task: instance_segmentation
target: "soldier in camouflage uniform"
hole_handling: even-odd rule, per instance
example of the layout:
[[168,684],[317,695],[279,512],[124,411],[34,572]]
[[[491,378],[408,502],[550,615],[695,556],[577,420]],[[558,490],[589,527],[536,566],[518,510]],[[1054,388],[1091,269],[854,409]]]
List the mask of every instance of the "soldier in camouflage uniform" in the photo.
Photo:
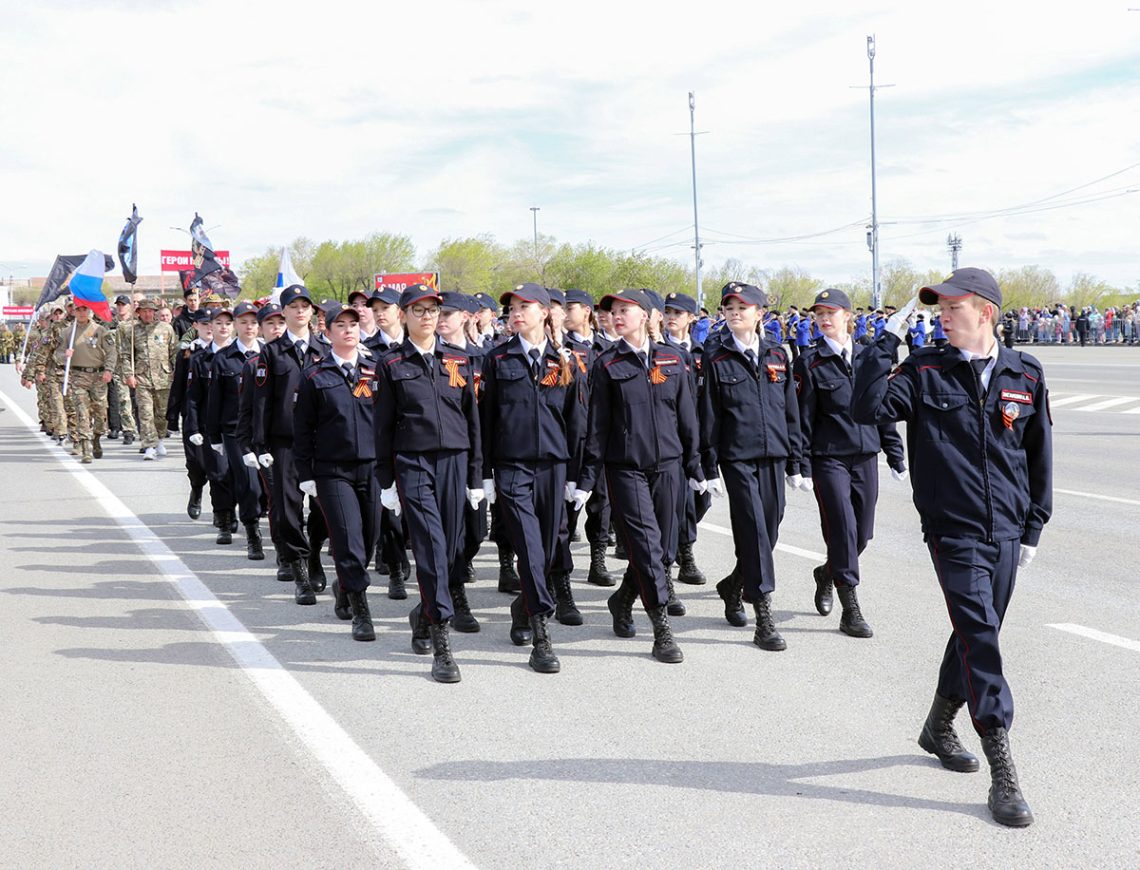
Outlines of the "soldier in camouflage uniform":
[[113,377],[113,393],[118,397],[119,426],[121,430],[123,445],[130,445],[136,438],[137,428],[132,407],[132,392],[126,384],[123,372],[126,357],[133,352],[133,332],[135,323],[133,303],[129,297],[121,294],[115,301],[117,323],[114,333],[118,354],[118,366]]
[[135,389],[139,410],[139,427],[145,459],[150,460],[167,455],[161,440],[165,436],[167,427],[166,415],[175,359],[178,348],[178,339],[171,326],[156,319],[157,305],[154,300],[144,299],[137,307],[138,320],[132,334],[133,347],[129,355],[125,355],[122,368],[127,386]]
[[14,352],[16,349],[15,344],[14,335],[6,323],[0,323],[0,363],[6,364],[11,362]]
[[39,383],[35,376],[35,364],[43,342],[44,335],[50,324],[51,310],[46,305],[37,312],[37,318],[30,324],[24,356],[17,360],[17,370],[20,374],[22,387],[30,389],[35,385],[37,396],[37,408],[41,431],[52,434],[50,409],[46,400],[47,394],[46,385]]
[[71,431],[68,426],[69,416],[62,393],[63,367],[55,362],[53,353],[62,332],[70,329],[71,323],[64,318],[64,309],[62,303],[54,303],[51,309],[51,319],[42,330],[39,345],[36,351],[32,366],[35,377],[47,415],[48,431],[62,444]]
[[55,349],[56,362],[71,360],[68,382],[68,392],[76,411],[75,435],[82,463],[88,464],[103,456],[100,438],[106,431],[107,411],[107,388],[117,361],[117,351],[113,335],[106,327],[92,321],[90,308],[80,307],[76,309],[75,332],[73,338],[70,330],[64,333],[64,340]]

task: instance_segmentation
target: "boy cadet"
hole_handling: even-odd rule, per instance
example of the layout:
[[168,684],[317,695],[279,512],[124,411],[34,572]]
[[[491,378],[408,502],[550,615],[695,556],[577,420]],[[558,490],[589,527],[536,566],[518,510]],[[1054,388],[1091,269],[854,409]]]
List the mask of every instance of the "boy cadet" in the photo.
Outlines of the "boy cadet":
[[[1007,735],[1013,719],[1013,699],[1003,674],[998,636],[1019,568],[1029,566],[1051,511],[1052,475],[1051,417],[1042,366],[1033,356],[1001,347],[994,332],[1003,299],[996,280],[982,269],[957,269],[941,284],[922,288],[918,297],[889,319],[885,334],[865,353],[866,360],[856,373],[851,412],[856,422],[871,424],[906,419],[914,501],[953,627],[941,666],[935,698],[918,743],[949,769],[968,773],[978,769],[977,759],[963,748],[953,728],[953,717],[965,702],[992,770],[988,806],[996,822],[1017,828],[1032,824],[1033,816],[1020,790]],[[907,329],[907,318],[919,299],[926,305],[938,304],[949,346],[918,349],[890,374],[890,361]]]

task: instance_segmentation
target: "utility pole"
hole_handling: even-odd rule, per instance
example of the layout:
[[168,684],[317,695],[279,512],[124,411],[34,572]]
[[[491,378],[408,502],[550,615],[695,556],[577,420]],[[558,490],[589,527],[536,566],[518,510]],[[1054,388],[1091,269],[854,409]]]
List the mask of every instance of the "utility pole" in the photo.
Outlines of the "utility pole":
[[951,271],[957,270],[959,266],[959,253],[963,246],[961,237],[956,233],[947,236],[947,243],[951,256]]
[[869,62],[870,80],[869,92],[870,96],[870,123],[872,211],[869,244],[871,249],[873,278],[872,283],[872,308],[879,309],[882,304],[879,261],[879,245],[877,211],[876,164],[875,141],[875,123],[874,100],[875,95],[874,72],[874,60],[876,51],[874,35],[868,35],[867,40],[867,54]]
[[696,295],[698,311],[703,307],[703,295],[701,271],[702,267],[702,248],[699,233],[698,208],[695,155],[695,92],[689,91],[688,96],[690,115],[690,134],[694,225],[695,274],[696,278]]
[[[540,207],[530,207],[530,211],[532,212],[534,232],[533,241],[533,250],[536,267],[540,272],[540,276],[543,271],[539,266],[538,249],[537,216]],[[543,280],[544,282],[544,275],[542,275]]]

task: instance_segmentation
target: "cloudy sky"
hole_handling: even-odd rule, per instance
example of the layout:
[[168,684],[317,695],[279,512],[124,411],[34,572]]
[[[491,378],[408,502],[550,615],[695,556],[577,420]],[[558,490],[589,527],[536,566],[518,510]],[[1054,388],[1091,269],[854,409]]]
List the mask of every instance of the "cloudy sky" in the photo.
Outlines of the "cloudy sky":
[[176,230],[200,211],[215,243],[239,260],[302,235],[318,240],[355,238],[377,230],[408,233],[424,253],[441,239],[489,232],[505,243],[530,236],[535,205],[541,232],[566,241],[642,250],[690,263],[692,224],[687,91],[696,91],[698,184],[706,263],[735,257],[761,267],[797,265],[828,281],[844,281],[870,275],[864,226],[870,214],[866,35],[877,35],[877,93],[878,188],[883,261],[903,256],[921,269],[947,266],[946,235],[958,231],[966,242],[962,262],[1000,268],[1034,263],[1055,270],[1063,283],[1082,270],[1123,286],[1140,282],[1140,15],[1118,2],[811,3],[460,2],[243,2],[239,0],[0,0],[4,22],[0,74],[0,274],[42,275],[54,254],[112,248],[132,202],[141,208],[140,273],[157,274],[159,248],[184,248],[188,238]]

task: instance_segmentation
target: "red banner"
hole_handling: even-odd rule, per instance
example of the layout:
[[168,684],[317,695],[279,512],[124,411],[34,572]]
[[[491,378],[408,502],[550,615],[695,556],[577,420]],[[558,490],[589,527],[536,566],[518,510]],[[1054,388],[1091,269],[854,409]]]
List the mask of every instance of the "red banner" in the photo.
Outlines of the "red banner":
[[[166,272],[188,271],[193,269],[190,251],[170,250],[160,250],[161,271]],[[214,251],[214,257],[225,268],[230,268],[230,251]]]
[[390,288],[401,292],[409,286],[416,284],[424,284],[438,291],[438,273],[403,273],[399,274],[375,274],[375,290]]
[[3,306],[0,310],[0,314],[5,318],[13,318],[30,319],[34,312],[34,306]]

